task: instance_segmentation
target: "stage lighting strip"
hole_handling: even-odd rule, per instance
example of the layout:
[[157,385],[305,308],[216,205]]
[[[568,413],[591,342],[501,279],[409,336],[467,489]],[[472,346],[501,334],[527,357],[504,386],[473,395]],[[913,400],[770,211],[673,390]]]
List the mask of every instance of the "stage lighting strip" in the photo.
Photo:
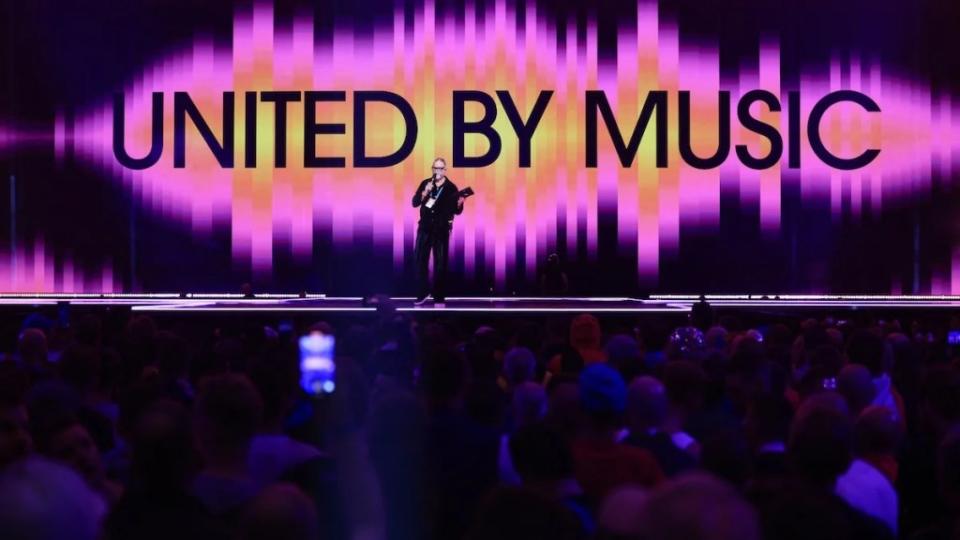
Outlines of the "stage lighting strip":
[[[705,300],[710,301],[739,300],[748,300],[761,302],[788,301],[801,301],[805,300],[818,301],[826,300],[831,301],[954,301],[960,301],[960,295],[803,295],[781,294],[752,294],[748,295],[721,294],[717,295],[704,295]],[[679,301],[700,301],[700,295],[651,295],[649,299],[656,300]]]

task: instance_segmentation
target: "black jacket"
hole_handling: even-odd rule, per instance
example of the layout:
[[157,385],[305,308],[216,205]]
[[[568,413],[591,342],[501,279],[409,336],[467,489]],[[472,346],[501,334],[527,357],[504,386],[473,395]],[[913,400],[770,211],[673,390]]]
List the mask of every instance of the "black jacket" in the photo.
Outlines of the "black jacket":
[[433,177],[420,181],[412,199],[412,207],[420,207],[420,214],[419,225],[439,228],[446,227],[453,220],[454,216],[462,213],[462,207],[458,207],[459,189],[448,177],[441,187],[432,191],[431,196],[435,196],[439,193],[437,201],[430,209],[426,205],[427,200],[422,198],[421,194],[426,185],[431,181]]

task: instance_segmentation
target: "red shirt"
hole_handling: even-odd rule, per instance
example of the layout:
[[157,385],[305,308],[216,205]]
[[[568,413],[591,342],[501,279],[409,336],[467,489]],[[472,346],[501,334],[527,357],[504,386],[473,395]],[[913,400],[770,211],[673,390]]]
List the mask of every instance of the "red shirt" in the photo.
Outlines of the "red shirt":
[[612,441],[601,441],[593,439],[580,439],[573,442],[572,449],[575,462],[575,471],[576,477],[585,494],[594,500],[599,501],[614,488],[628,484],[652,487],[660,483],[664,477],[660,467],[651,453],[644,449],[616,443]]

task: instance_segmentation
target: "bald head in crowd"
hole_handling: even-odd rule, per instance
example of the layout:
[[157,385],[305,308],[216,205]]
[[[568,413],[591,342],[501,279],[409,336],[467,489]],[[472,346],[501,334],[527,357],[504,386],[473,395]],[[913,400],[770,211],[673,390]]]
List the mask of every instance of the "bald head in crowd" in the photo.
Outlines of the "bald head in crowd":
[[648,540],[760,540],[760,529],[757,514],[751,505],[747,503],[733,487],[707,474],[694,473],[679,477],[651,493],[642,506],[640,512],[637,538]]
[[631,431],[636,432],[661,427],[666,417],[668,409],[668,401],[665,387],[658,379],[648,376],[643,376],[634,380],[629,387],[627,401],[627,423]]
[[242,540],[316,540],[319,534],[318,517],[313,502],[302,491],[292,484],[281,483],[267,487],[253,500],[244,524]]
[[858,364],[847,364],[839,373],[837,382],[838,390],[846,400],[851,412],[856,415],[873,401],[876,391],[870,371],[866,366]]

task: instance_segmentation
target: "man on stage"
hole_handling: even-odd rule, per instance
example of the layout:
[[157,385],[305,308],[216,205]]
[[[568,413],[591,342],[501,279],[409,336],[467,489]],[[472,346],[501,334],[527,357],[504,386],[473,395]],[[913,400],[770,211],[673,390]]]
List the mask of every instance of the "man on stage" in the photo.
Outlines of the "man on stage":
[[446,177],[446,161],[442,158],[438,158],[433,161],[431,177],[421,181],[412,199],[412,206],[421,208],[417,231],[415,252],[417,283],[417,298],[414,305],[422,305],[427,301],[430,291],[428,264],[431,250],[433,254],[434,280],[432,294],[436,307],[443,307],[445,298],[445,282],[447,270],[449,241],[454,216],[462,213],[464,200],[455,184]]

